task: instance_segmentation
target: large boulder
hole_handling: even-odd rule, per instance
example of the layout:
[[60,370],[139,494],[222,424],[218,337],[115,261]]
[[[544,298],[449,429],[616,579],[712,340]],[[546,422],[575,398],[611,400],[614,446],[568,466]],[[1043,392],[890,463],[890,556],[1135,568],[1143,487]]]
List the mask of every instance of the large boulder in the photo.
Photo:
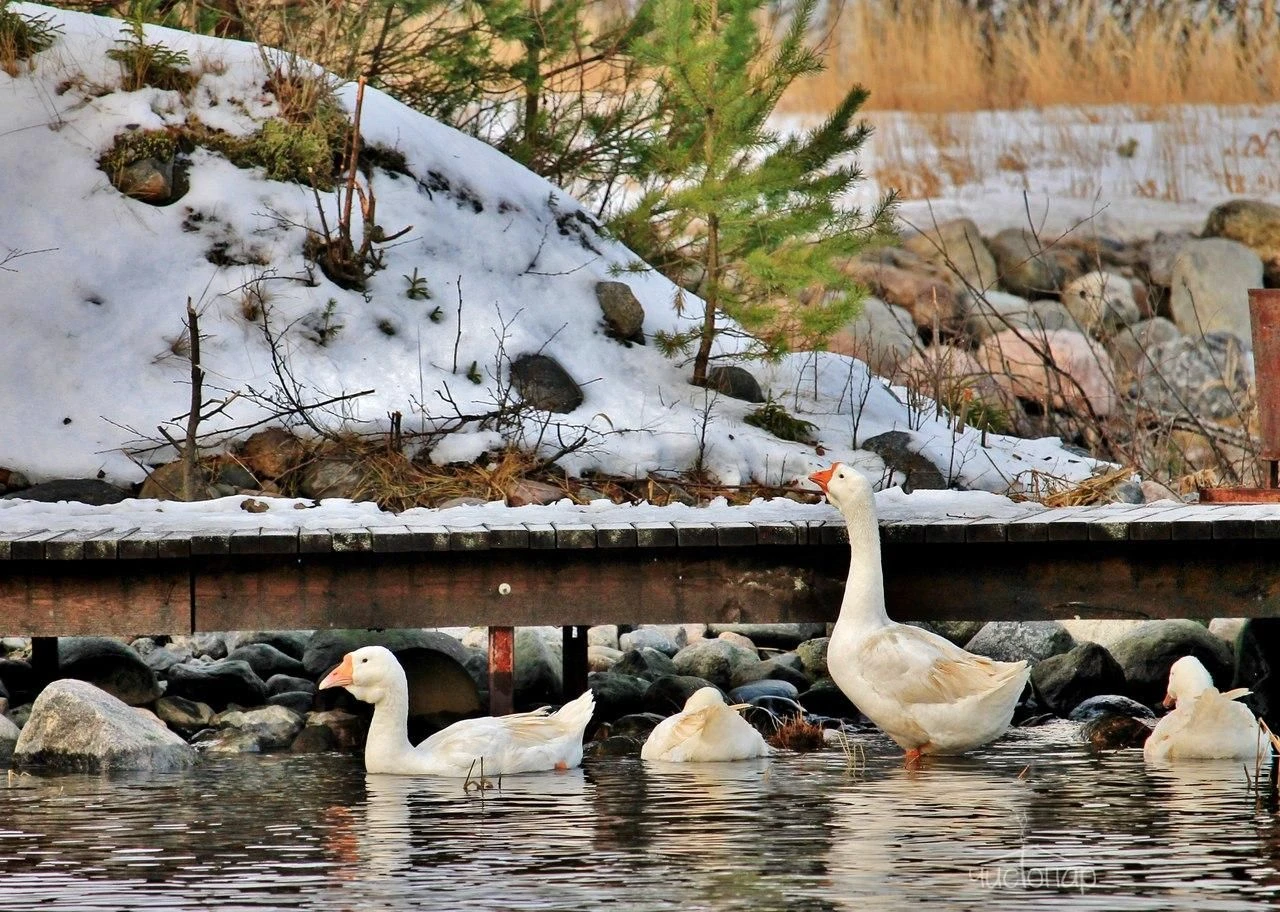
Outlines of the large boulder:
[[397,629],[377,631],[369,630],[333,629],[317,631],[308,641],[302,659],[306,676],[318,680],[339,664],[346,653],[367,645],[381,645],[396,653],[411,648],[423,648],[440,652],[463,664],[467,657],[466,651],[457,639],[444,633],[429,630]]
[[1209,418],[1218,421],[1237,419],[1246,409],[1249,396],[1250,373],[1244,345],[1234,334],[1223,332],[1210,332],[1203,336],[1187,335],[1153,345],[1149,352],[1150,363],[1156,366],[1140,375],[1138,383],[1143,404],[1167,415],[1181,415],[1199,419]]
[[1235,663],[1231,687],[1249,687],[1251,692],[1248,702],[1273,731],[1280,731],[1280,618],[1256,618],[1247,621],[1237,637],[1235,645]]
[[644,696],[644,712],[667,716],[671,715],[682,710],[689,696],[701,688],[714,685],[707,680],[696,676],[681,675],[662,676],[649,684]]
[[909,312],[915,327],[931,331],[937,328],[950,332],[958,326],[962,310],[962,298],[944,275],[899,266],[889,262],[867,258],[856,258],[845,265],[845,271],[869,289],[879,299],[890,305],[902,308]]
[[1127,681],[1125,693],[1140,702],[1150,705],[1160,702],[1166,694],[1170,666],[1178,659],[1192,654],[1205,666],[1219,689],[1229,689],[1232,680],[1234,661],[1230,647],[1200,624],[1189,620],[1153,620],[1142,624],[1111,647],[1110,651],[1123,670]]
[[748,638],[758,647],[768,649],[795,649],[799,644],[812,638],[822,636],[826,625],[817,623],[765,624],[712,624],[707,626],[707,636],[715,638],[726,632],[738,633]]
[[643,647],[639,649],[632,649],[624,653],[611,670],[615,673],[642,678],[651,681],[663,676],[676,675],[677,673],[674,663],[668,655],[651,647]]
[[595,287],[596,297],[602,312],[609,336],[623,340],[644,343],[643,326],[645,314],[641,304],[628,284],[617,281],[598,281]]
[[1182,335],[1175,323],[1163,317],[1154,317],[1121,328],[1106,340],[1105,344],[1117,371],[1140,378],[1153,371],[1168,374],[1168,366],[1155,359],[1153,352],[1156,346],[1176,340]]
[[129,492],[103,481],[94,479],[62,479],[42,483],[3,495],[1,499],[12,499],[17,498],[41,502],[54,503],[65,501],[81,503],[92,506],[99,506],[119,503],[129,497]]
[[828,351],[855,357],[865,362],[874,374],[890,377],[907,360],[918,343],[917,328],[910,311],[905,308],[889,304],[874,296],[869,296],[863,299],[861,310],[855,318],[832,334],[825,345]]
[[14,765],[83,771],[126,769],[162,771],[189,767],[196,761],[195,751],[151,713],[133,708],[97,687],[84,681],[64,679],[52,683],[43,690],[33,706],[31,715],[16,744],[13,755]]
[[758,381],[751,372],[737,365],[718,365],[707,372],[706,387],[733,398],[752,403],[763,403],[767,398]]
[[268,643],[257,642],[238,646],[229,653],[228,659],[246,661],[258,676],[265,681],[276,675],[285,675],[299,677],[307,675],[307,669],[301,661],[286,654]]
[[760,662],[757,652],[731,643],[723,639],[701,640],[688,646],[674,656],[673,661],[679,675],[698,677],[708,681],[726,692],[739,685],[756,679],[754,673]]
[[304,725],[304,717],[280,706],[269,706],[247,711],[234,710],[221,713],[212,719],[213,726],[223,732],[235,732],[242,741],[251,741],[254,746],[249,750],[256,752],[287,749]]
[[795,651],[800,660],[804,672],[811,680],[815,681],[828,676],[827,656],[830,638],[824,636],[805,641],[798,646]]
[[223,659],[209,664],[195,663],[174,665],[168,671],[168,695],[184,697],[195,702],[206,703],[217,710],[233,704],[243,707],[259,706],[266,702],[266,686],[246,661]]
[[611,721],[626,715],[643,711],[645,704],[645,697],[651,682],[643,678],[610,672],[588,674],[588,685],[594,696],[596,708],[594,717],[597,722]]
[[1007,330],[985,339],[976,352],[977,359],[1007,394],[1045,406],[1078,414],[1106,417],[1116,408],[1117,400],[1113,367],[1109,356],[1099,344],[1081,333],[1069,330],[1053,330],[1042,333]]
[[255,631],[244,634],[238,638],[238,646],[243,646],[262,643],[269,645],[289,656],[300,661],[303,659],[307,646],[312,634],[306,631],[288,630],[284,631]]
[[961,218],[936,224],[904,239],[903,247],[937,267],[958,273],[968,285],[980,290],[993,286],[997,279],[997,269],[995,260],[977,225],[971,219]]
[[986,623],[964,648],[970,652],[1003,662],[1027,661],[1032,666],[1051,656],[1066,652],[1075,645],[1071,635],[1060,623],[1053,621],[994,621]]
[[15,746],[20,737],[20,730],[16,724],[4,715],[0,713],[0,766],[7,766],[11,760]]
[[579,386],[557,360],[549,356],[537,353],[520,355],[511,363],[510,372],[511,381],[520,397],[533,408],[554,413],[570,413],[583,403],[584,396]]
[[1001,286],[1011,293],[1030,299],[1056,295],[1070,278],[1067,270],[1048,246],[1027,229],[1011,228],[1002,231],[989,239],[988,246],[993,256]]
[[1078,277],[1067,283],[1062,292],[1061,301],[1083,331],[1100,336],[1111,335],[1121,327],[1134,324],[1140,319],[1141,315],[1134,297],[1133,288],[1128,279],[1114,273],[1096,270]]
[[1194,335],[1215,332],[1228,332],[1247,342],[1251,339],[1251,326],[1247,290],[1263,285],[1263,263],[1257,253],[1236,241],[1220,238],[1190,241],[1181,249],[1174,262],[1169,306],[1172,318],[1183,333]]
[[59,674],[63,677],[87,681],[130,705],[144,705],[152,702],[163,693],[155,672],[134,649],[107,636],[59,637],[58,644]]
[[1048,656],[1037,663],[1032,670],[1031,683],[1038,701],[1048,710],[1065,717],[1084,700],[1098,695],[1118,693],[1124,690],[1125,682],[1123,670],[1106,649],[1096,643],[1084,642],[1064,653]]
[[970,300],[967,305],[964,321],[964,330],[977,341],[1008,329],[1030,329],[1038,326],[1031,302],[1020,296],[992,289]]
[[679,625],[667,626],[643,626],[621,634],[618,639],[620,649],[625,652],[647,648],[654,649],[668,656],[673,656],[682,648],[688,644],[687,632]]
[[1219,205],[1210,212],[1201,236],[1224,238],[1236,241],[1248,247],[1260,257],[1263,263],[1266,284],[1270,287],[1280,287],[1280,206],[1259,200],[1247,199],[1235,199]]
[[551,640],[534,628],[518,628],[515,635],[514,695],[517,706],[529,708],[547,704],[560,703],[564,697],[563,690],[563,655],[561,642]]

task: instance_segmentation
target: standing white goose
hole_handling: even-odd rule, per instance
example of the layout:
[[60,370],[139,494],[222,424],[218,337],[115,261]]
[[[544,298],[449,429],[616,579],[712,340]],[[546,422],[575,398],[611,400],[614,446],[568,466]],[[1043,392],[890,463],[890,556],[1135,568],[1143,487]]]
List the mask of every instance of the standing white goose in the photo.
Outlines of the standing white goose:
[[583,732],[592,715],[595,701],[589,690],[554,713],[544,709],[503,716],[460,720],[413,747],[407,736],[408,690],[405,672],[393,653],[382,646],[368,646],[352,651],[320,682],[319,689],[342,686],[358,699],[374,704],[374,712],[365,747],[366,772],[457,777],[508,775],[518,773],[568,769],[580,765],[583,752]]
[[702,687],[689,696],[682,711],[662,721],[654,728],[641,751],[641,759],[683,762],[705,762],[732,761],[767,756],[770,750],[762,735],[737,713],[737,709],[726,704],[720,691],[714,687]]
[[999,737],[1007,729],[1030,674],[1025,662],[1005,663],[974,655],[932,632],[891,621],[886,614],[878,523],[871,484],[858,472],[838,462],[810,476],[846,518],[851,549],[851,563],[839,616],[828,646],[827,663],[831,677],[857,708],[906,751],[907,763],[917,762],[922,754],[953,754],[976,748]]
[[1144,744],[1144,760],[1151,761],[1234,759],[1252,761],[1260,756],[1270,757],[1270,746],[1251,710],[1236,700],[1250,692],[1245,687],[1221,693],[1213,685],[1212,678],[1201,662],[1193,656],[1183,656],[1171,666],[1165,706],[1174,708],[1161,718]]

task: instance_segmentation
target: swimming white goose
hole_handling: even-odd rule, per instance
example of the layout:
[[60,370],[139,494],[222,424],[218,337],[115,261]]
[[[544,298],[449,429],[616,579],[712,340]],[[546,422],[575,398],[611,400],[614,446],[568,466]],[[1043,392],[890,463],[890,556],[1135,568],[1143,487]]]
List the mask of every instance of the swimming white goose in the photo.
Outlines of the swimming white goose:
[[828,469],[809,476],[846,518],[851,548],[851,562],[840,613],[829,642],[827,662],[830,675],[847,697],[872,721],[905,750],[907,763],[917,762],[922,754],[953,754],[976,748],[999,737],[1007,728],[1030,674],[1025,662],[1005,663],[974,655],[930,631],[890,621],[886,611],[878,524],[871,485],[858,471],[837,462]]
[[487,777],[577,767],[582,759],[584,730],[593,713],[594,699],[589,690],[553,714],[544,709],[504,716],[460,720],[413,747],[407,737],[408,690],[405,672],[391,651],[382,646],[370,646],[351,651],[320,683],[320,689],[343,686],[356,698],[373,704],[374,711],[365,748],[366,772],[457,777]]
[[737,709],[726,704],[720,691],[714,687],[702,687],[689,696],[682,711],[665,719],[654,728],[641,751],[641,759],[681,762],[710,762],[739,760],[766,756],[771,752],[762,735],[737,713]]
[[1213,685],[1212,678],[1201,662],[1193,656],[1184,656],[1171,665],[1165,706],[1173,710],[1159,720],[1144,746],[1144,758],[1149,761],[1170,761],[1196,759],[1235,759],[1251,761],[1260,756],[1270,757],[1270,746],[1251,710],[1236,700],[1250,692],[1245,687],[1221,693]]

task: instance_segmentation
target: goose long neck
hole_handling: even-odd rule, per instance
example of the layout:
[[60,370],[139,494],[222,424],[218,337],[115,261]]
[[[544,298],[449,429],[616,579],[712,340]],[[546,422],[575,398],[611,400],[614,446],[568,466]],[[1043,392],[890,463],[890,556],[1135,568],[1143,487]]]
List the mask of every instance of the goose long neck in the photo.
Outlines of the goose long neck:
[[842,508],[847,524],[851,553],[850,567],[837,626],[876,627],[887,625],[889,621],[885,608],[879,529],[873,500],[869,493]]
[[368,734],[366,751],[375,748],[387,753],[398,753],[412,750],[407,733],[408,699],[407,681],[401,676],[392,676],[386,682],[378,699],[373,701],[374,711]]

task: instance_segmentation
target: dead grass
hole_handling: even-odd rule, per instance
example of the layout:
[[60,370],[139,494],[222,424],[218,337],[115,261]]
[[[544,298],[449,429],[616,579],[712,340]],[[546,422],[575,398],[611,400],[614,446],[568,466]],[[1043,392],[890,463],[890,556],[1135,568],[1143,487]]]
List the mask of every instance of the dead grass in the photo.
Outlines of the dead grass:
[[772,746],[796,752],[811,752],[824,748],[824,731],[821,726],[807,721],[801,715],[796,714],[785,721],[768,740]]
[[927,112],[948,112],[1067,105],[1143,104],[1253,104],[1280,99],[1280,43],[1273,40],[1280,22],[1270,5],[1250,27],[1242,28],[1218,15],[1201,13],[1204,4],[1184,0],[1161,13],[1138,8],[1129,27],[1122,27],[1104,0],[1085,0],[1021,10],[993,28],[986,15],[950,0],[863,0],[846,6],[830,37],[826,72],[794,88],[783,103],[791,110],[829,110],[854,81],[871,90],[869,109]]

